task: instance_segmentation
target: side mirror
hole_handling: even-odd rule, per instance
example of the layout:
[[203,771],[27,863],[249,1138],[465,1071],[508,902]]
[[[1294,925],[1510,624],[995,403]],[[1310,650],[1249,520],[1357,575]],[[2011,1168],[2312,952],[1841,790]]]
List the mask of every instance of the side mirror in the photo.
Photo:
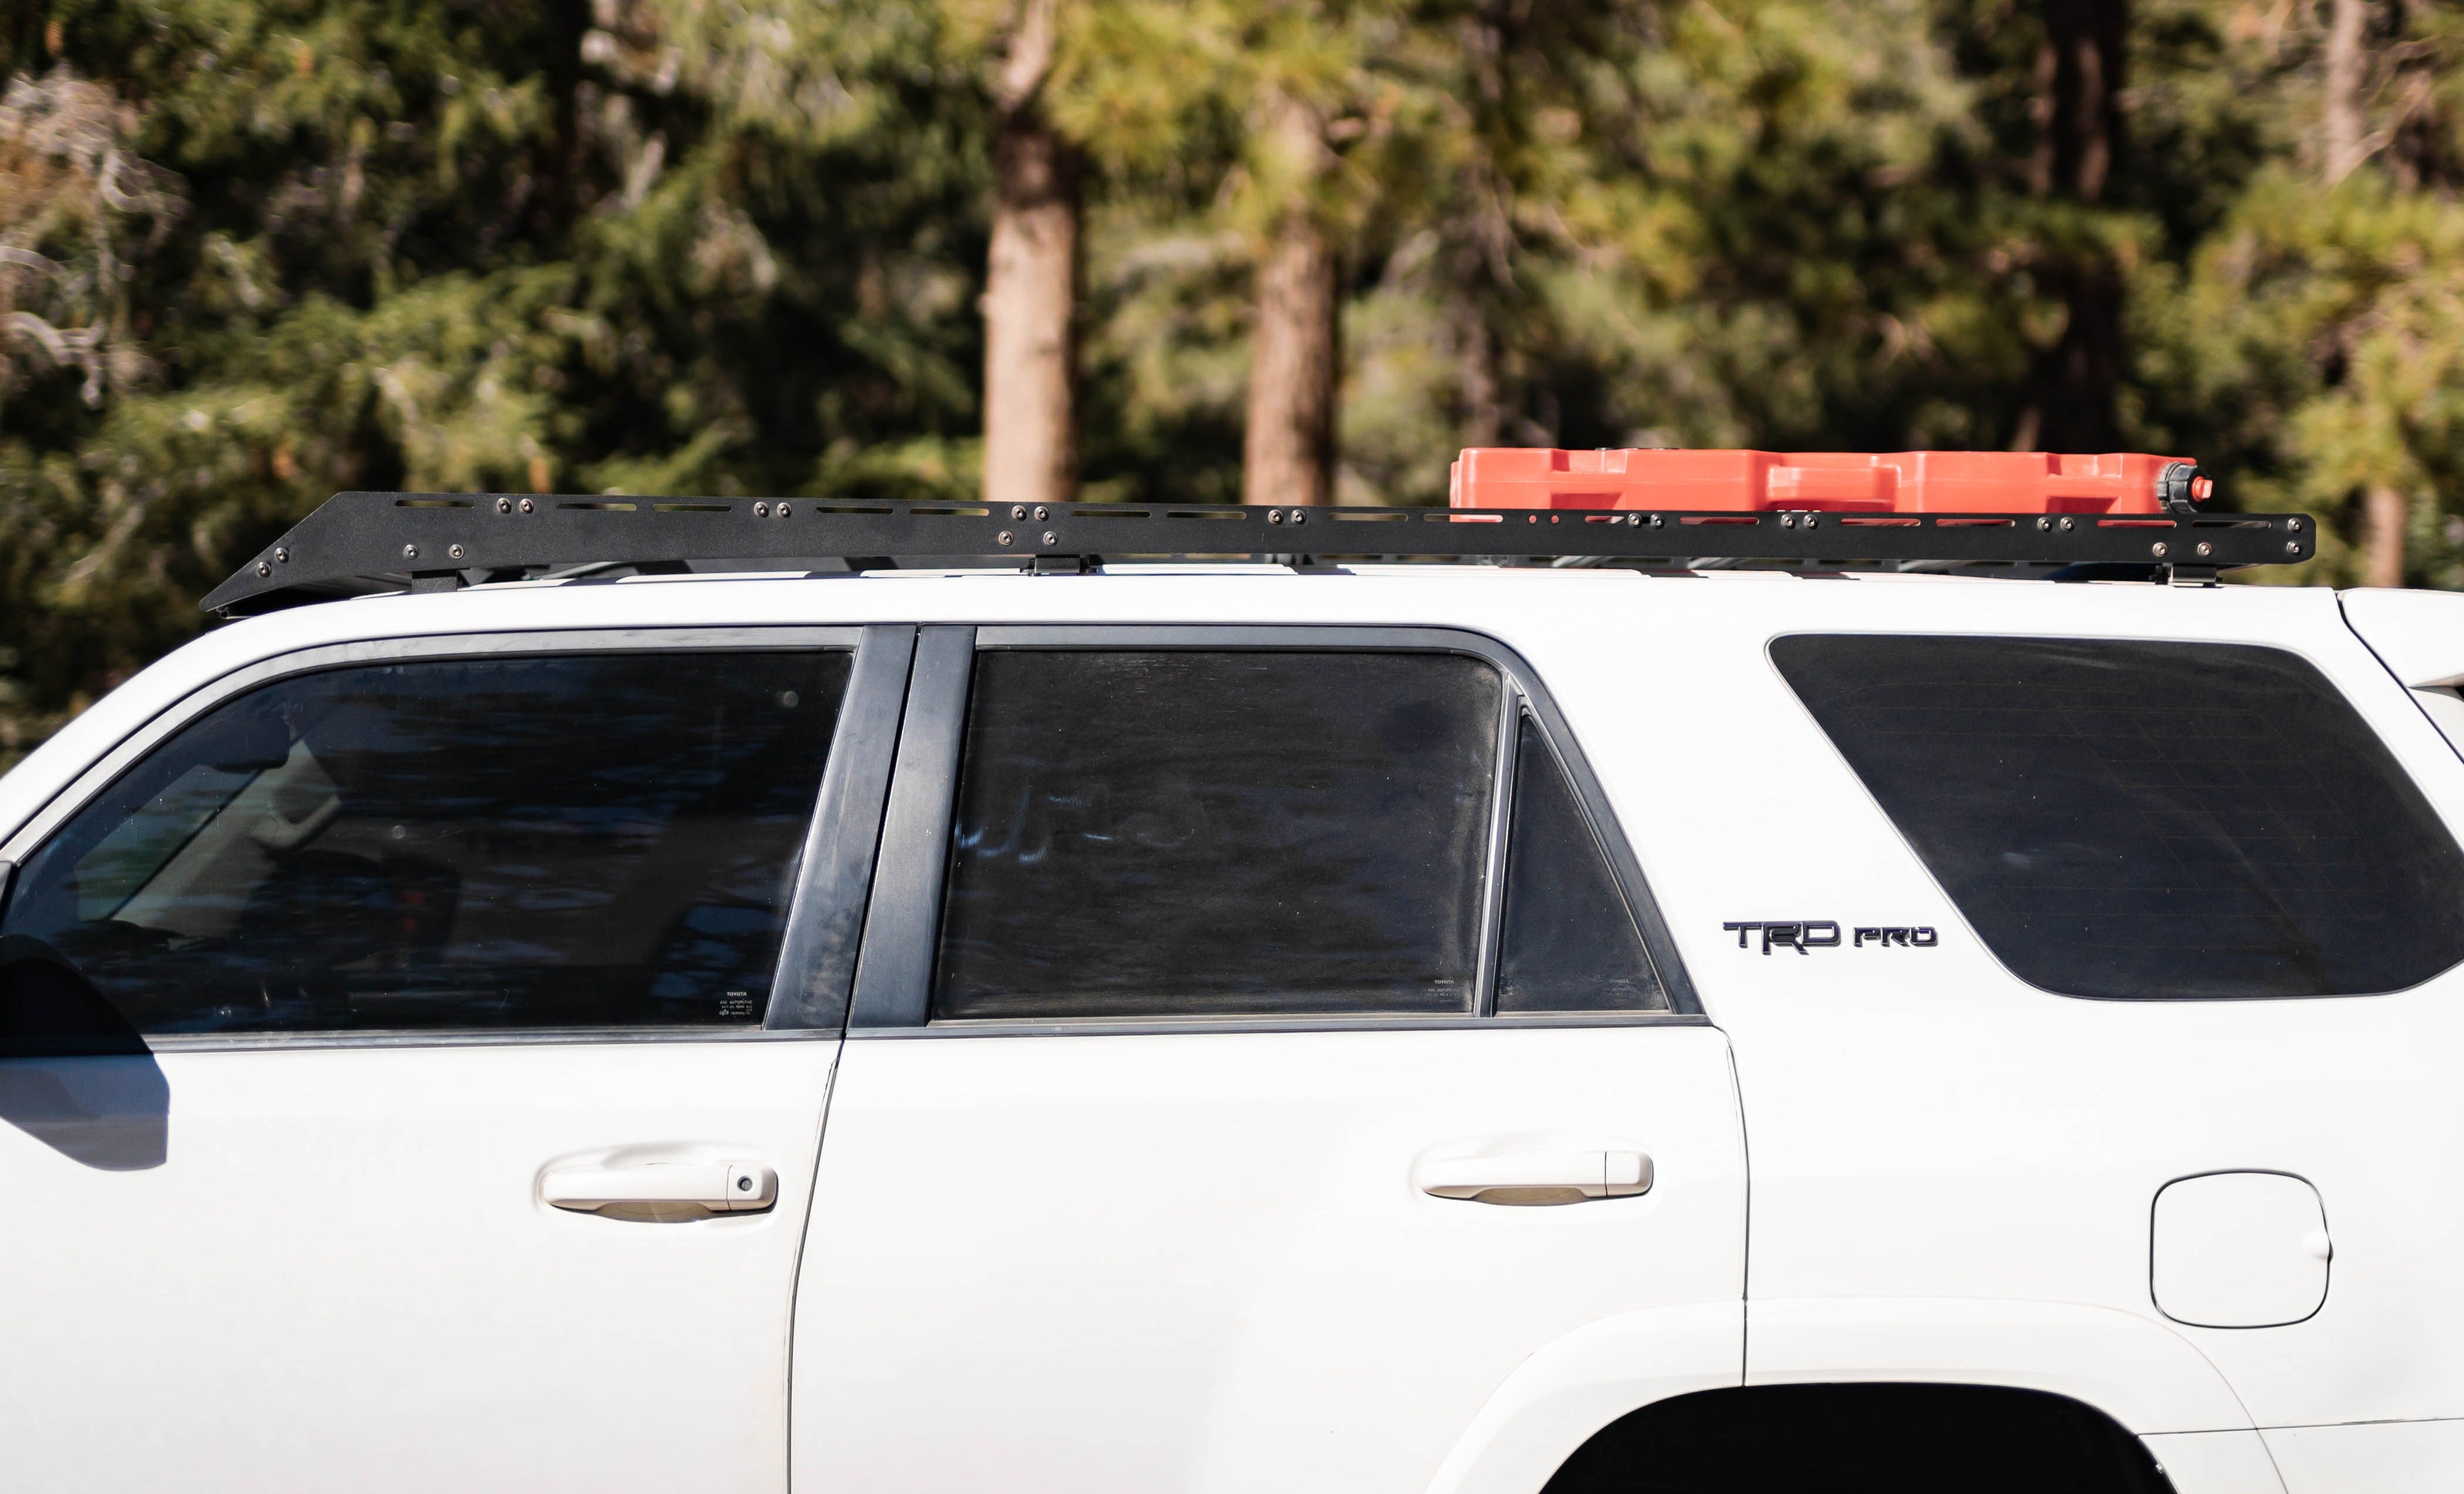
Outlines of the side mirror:
[[131,1055],[150,1053],[139,1033],[88,978],[48,943],[28,935],[0,935],[0,1058]]

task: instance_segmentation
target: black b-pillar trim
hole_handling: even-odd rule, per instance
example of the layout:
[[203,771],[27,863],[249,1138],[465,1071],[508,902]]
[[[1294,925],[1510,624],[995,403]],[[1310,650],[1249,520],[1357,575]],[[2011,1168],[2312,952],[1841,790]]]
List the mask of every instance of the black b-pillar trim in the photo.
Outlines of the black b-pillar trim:
[[915,1027],[927,1022],[959,757],[976,646],[973,626],[928,626],[921,629],[881,842],[881,852],[856,971],[850,1025],[854,1027]]
[[782,937],[765,1027],[776,1030],[838,1030],[844,1023],[912,662],[916,629],[909,626],[867,626],[856,650],[802,857],[798,890]]

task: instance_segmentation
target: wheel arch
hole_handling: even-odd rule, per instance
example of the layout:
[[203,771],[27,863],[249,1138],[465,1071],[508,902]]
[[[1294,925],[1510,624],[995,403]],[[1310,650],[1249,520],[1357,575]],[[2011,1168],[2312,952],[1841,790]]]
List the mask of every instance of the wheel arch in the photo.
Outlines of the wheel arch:
[[2162,1322],[2118,1309],[2068,1304],[1982,1299],[1807,1299],[1648,1309],[1595,1321],[1538,1349],[1500,1383],[1456,1442],[1428,1486],[1429,1494],[1536,1494],[1595,1435],[1641,1409],[1697,1392],[1760,1387],[1885,1383],[2043,1393],[2083,1406],[2132,1436],[2250,1431],[2254,1422],[2222,1375],[2194,1345]]

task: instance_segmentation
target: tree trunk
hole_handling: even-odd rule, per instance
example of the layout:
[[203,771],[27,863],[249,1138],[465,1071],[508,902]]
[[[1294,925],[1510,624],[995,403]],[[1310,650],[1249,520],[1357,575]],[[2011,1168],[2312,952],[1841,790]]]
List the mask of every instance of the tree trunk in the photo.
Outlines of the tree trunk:
[[1081,165],[1076,149],[1052,129],[1041,107],[1041,91],[1053,58],[1055,0],[1023,0],[995,91],[997,194],[982,310],[986,328],[983,495],[990,504],[1053,504],[1069,501],[1075,490],[1074,391]]
[[[2371,11],[2369,0],[2334,0],[2323,61],[2321,114],[2323,144],[2321,166],[2326,185],[2331,187],[2360,166],[2370,152],[2366,133],[2366,91],[2370,60],[2365,40]],[[2364,492],[2364,583],[2376,587],[2399,587],[2404,584],[2409,503],[2403,491],[2383,483],[2370,483]]]
[[1461,237],[1453,255],[1454,284],[1447,289],[1457,324],[1456,348],[1462,444],[1476,448],[1495,447],[1504,440],[1507,418],[1499,328],[1514,279],[1512,261],[1514,239],[1509,205],[1512,184],[1492,154],[1494,141],[1512,138],[1519,124],[1508,108],[1505,62],[1509,16],[1500,0],[1486,0],[1462,22],[1462,52],[1471,70],[1474,85],[1464,102],[1473,110],[1472,145],[1462,171],[1461,189],[1469,209],[1451,231]]
[[1278,100],[1268,122],[1276,147],[1299,167],[1293,201],[1286,207],[1261,259],[1255,275],[1255,316],[1244,436],[1243,502],[1253,504],[1320,504],[1330,501],[1332,490],[1337,364],[1337,264],[1334,250],[1313,211],[1309,188],[1324,166],[1323,127],[1314,111],[1292,100]]
[[1495,447],[1503,441],[1505,423],[1494,337],[1484,308],[1472,295],[1461,296],[1457,355],[1462,418],[1461,439],[1465,446],[1479,448]]
[[2372,484],[2365,492],[2366,551],[2365,564],[2365,584],[2375,587],[2400,587],[2404,584],[2409,505],[2405,494],[2399,489],[2384,484]]
[[2358,167],[2366,157],[2365,91],[2367,60],[2364,40],[2369,9],[2368,0],[2334,0],[2325,50],[2322,108],[2323,166],[2326,183],[2332,187]]
[[[2092,206],[2100,202],[2121,154],[2124,125],[2119,99],[2124,82],[2129,17],[2127,0],[2044,0],[2045,39],[2037,64],[2037,142],[2028,168],[2032,191],[2040,198]],[[2053,253],[2039,270],[2039,280],[2063,299],[2067,313],[2062,338],[2036,356],[2017,428],[2026,445],[2053,450],[2105,451],[2121,444],[2115,396],[2123,372],[2123,285],[2120,268],[2102,250],[2081,245]]]

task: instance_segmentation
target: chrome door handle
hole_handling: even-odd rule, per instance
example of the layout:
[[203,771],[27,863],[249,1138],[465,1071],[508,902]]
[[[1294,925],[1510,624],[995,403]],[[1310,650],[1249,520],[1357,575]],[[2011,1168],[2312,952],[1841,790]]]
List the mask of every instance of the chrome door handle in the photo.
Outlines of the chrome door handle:
[[770,1167],[741,1162],[702,1163],[681,1162],[550,1169],[541,1178],[541,1198],[557,1208],[631,1219],[690,1219],[717,1213],[757,1212],[771,1208],[777,1200],[777,1176]]
[[1422,1160],[1415,1170],[1415,1184],[1433,1197],[1504,1205],[1545,1206],[1643,1195],[1654,1185],[1654,1166],[1649,1154],[1633,1151],[1572,1151],[1517,1153],[1480,1156]]

